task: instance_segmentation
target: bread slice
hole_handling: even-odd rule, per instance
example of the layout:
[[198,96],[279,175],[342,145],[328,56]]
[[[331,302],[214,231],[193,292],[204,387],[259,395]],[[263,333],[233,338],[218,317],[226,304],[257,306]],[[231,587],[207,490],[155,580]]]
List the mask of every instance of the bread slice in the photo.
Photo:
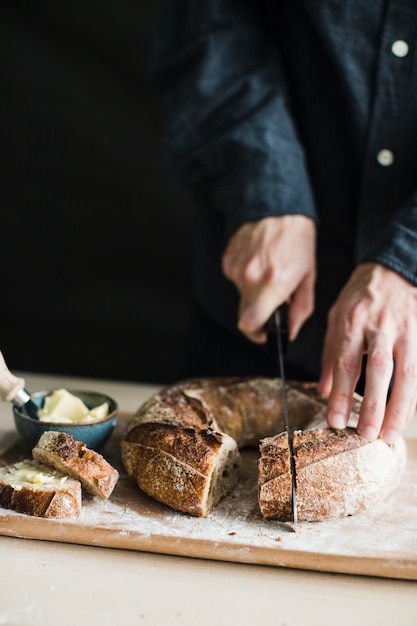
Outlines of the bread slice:
[[119,476],[118,471],[114,468],[98,453],[87,448],[83,442],[75,441],[69,434],[62,432],[48,431],[43,433],[37,444],[32,451],[33,458],[71,477],[80,481],[87,492],[104,500],[108,499],[114,488]]
[[80,516],[81,511],[81,503],[82,495],[81,484],[78,480],[74,480],[51,468],[30,459],[0,468],[0,506],[21,513],[44,518],[67,518]]

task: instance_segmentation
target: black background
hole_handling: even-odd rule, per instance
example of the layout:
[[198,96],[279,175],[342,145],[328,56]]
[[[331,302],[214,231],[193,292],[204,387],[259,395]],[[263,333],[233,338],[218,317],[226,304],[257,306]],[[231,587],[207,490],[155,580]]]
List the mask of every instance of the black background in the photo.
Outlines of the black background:
[[191,270],[190,229],[193,208],[185,191],[179,185],[163,150],[157,100],[149,68],[153,39],[156,4],[154,0],[73,0],[69,2],[17,0],[0,4],[0,112],[2,157],[0,167],[0,247],[2,280],[0,315],[0,347],[10,369],[161,383],[175,381],[181,374],[185,337],[189,319]]

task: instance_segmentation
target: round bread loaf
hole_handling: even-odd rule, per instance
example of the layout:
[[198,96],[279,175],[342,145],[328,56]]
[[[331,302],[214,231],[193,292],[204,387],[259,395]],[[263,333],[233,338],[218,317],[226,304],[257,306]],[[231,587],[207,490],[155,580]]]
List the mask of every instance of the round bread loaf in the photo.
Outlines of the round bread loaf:
[[[149,496],[177,510],[196,516],[206,516],[224,496],[231,492],[238,479],[240,460],[239,449],[248,446],[260,446],[261,453],[258,482],[260,512],[266,518],[287,521],[291,520],[291,473],[280,380],[265,378],[211,378],[186,380],[162,389],[143,404],[129,422],[121,444],[122,460],[127,473]],[[339,432],[326,427],[326,401],[317,394],[315,383],[293,382],[286,383],[288,407],[292,426],[295,430],[293,442],[297,483],[298,520],[318,521],[354,514],[382,499],[398,485],[406,460],[406,449],[402,438],[392,447],[379,440],[370,444],[357,434],[353,427]],[[355,395],[350,424],[356,425],[361,398]]]

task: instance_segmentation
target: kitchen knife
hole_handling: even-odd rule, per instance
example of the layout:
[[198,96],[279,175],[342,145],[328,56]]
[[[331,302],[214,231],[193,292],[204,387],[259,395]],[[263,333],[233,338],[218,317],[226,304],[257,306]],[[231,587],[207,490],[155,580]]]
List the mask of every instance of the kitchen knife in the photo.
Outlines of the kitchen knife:
[[35,419],[39,419],[38,412],[38,408],[31,398],[30,394],[25,388],[25,383],[24,379],[14,376],[9,370],[2,354],[0,351],[0,396],[3,401],[10,401],[16,406],[23,407],[30,418]]
[[290,424],[286,388],[286,384],[284,364],[284,358],[288,345],[287,305],[286,302],[276,309],[267,324],[268,342],[271,348],[275,349],[275,352],[278,358],[278,367],[279,377],[281,381],[281,388],[286,432],[288,439],[288,444],[290,459],[290,466],[292,490],[291,498],[292,506],[293,529],[295,533],[297,529],[297,510],[296,487],[296,478],[292,439],[292,430]]

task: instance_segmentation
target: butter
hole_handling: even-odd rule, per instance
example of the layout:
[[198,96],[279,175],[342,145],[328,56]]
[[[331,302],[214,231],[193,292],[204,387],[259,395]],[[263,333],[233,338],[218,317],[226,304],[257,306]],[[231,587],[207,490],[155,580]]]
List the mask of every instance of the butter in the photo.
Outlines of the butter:
[[38,412],[40,421],[58,423],[91,422],[108,416],[109,406],[107,402],[91,409],[88,408],[81,399],[75,396],[66,390],[62,388],[53,392],[45,398],[43,407]]
[[62,485],[67,480],[67,476],[62,476],[55,473],[48,474],[48,473],[40,471],[39,468],[35,464],[28,461],[22,461],[17,463],[16,463],[8,468],[8,473],[10,478],[19,482],[25,482],[38,485]]

